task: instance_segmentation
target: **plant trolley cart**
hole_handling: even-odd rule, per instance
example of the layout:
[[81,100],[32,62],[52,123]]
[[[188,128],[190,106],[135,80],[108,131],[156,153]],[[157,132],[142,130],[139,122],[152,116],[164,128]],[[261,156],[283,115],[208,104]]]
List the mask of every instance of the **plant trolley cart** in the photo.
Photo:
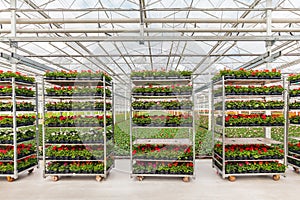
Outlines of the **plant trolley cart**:
[[[300,124],[300,117],[299,115],[300,105],[299,101],[300,97],[299,82],[300,84],[300,76],[298,73],[297,75],[293,75],[288,78],[289,82],[289,113],[290,114],[289,129],[295,128],[299,126]],[[290,133],[293,132],[289,130],[288,139],[288,152],[287,159],[288,165],[292,166],[295,172],[299,173],[300,169],[300,137],[299,133]]]
[[194,129],[193,112],[192,86],[191,75],[187,76],[180,76],[180,74],[172,77],[168,76],[150,77],[135,77],[132,73],[132,82],[133,86],[131,98],[131,121],[130,126],[131,152],[130,156],[131,160],[131,177],[136,177],[139,181],[143,180],[145,176],[160,177],[182,177],[186,183],[191,177],[195,177],[194,167],[195,163],[195,147],[194,143],[195,139]]
[[95,176],[97,181],[101,181],[102,179],[107,177],[114,165],[113,146],[113,127],[112,104],[113,98],[111,92],[113,88],[110,77],[106,76],[99,72],[95,74],[90,72],[86,72],[76,73],[74,78],[73,76],[75,72],[65,72],[67,76],[63,74],[57,77],[50,76],[54,74],[59,74],[59,72],[52,72],[47,74],[43,84],[44,92],[43,96],[44,108],[43,144],[44,178],[50,175],[55,182],[62,176]]
[[38,145],[38,129],[36,121],[38,116],[37,106],[37,85],[34,78],[23,76],[17,73],[7,72],[1,72],[0,89],[1,101],[0,108],[1,112],[0,129],[0,176],[5,177],[10,182],[18,178],[19,174],[25,172],[31,173],[38,164],[38,153],[37,149]]
[[[250,76],[245,77],[226,76],[222,76],[217,80],[213,81],[212,88],[213,93],[212,102],[214,106],[212,119],[214,120],[213,127],[214,142],[213,161],[213,166],[222,177],[234,181],[237,176],[249,176],[272,175],[274,180],[279,180],[281,175],[285,173],[286,164],[284,159],[286,142],[281,141],[277,141],[271,137],[273,128],[280,127],[284,127],[284,132],[282,138],[286,139],[286,126],[285,119],[287,114],[286,103],[284,100],[284,82],[281,78],[280,74],[275,77],[256,77],[253,71]],[[260,134],[259,137],[243,133],[239,130],[251,129],[255,129],[256,134]],[[245,72],[242,68],[239,72]]]

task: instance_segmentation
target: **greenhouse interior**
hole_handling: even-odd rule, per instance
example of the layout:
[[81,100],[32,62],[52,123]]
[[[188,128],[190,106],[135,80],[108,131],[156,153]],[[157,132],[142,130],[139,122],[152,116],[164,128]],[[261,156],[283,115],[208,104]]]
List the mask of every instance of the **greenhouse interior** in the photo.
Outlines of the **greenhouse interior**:
[[0,0],[0,195],[6,199],[120,199],[235,199],[296,199],[300,183],[300,24],[300,1],[292,0],[106,0],[99,1],[66,0]]

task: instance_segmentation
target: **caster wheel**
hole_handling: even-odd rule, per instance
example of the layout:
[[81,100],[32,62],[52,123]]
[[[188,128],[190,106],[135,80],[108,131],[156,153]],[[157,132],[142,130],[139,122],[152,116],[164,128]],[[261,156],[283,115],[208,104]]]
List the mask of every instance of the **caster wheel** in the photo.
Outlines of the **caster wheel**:
[[15,179],[12,177],[8,176],[6,177],[8,182],[13,182]]
[[98,175],[96,177],[96,181],[99,182],[101,182],[103,179],[103,177]]
[[295,168],[293,168],[296,173],[299,173],[299,168],[293,167]]
[[236,177],[234,176],[229,176],[228,179],[231,183],[232,182],[236,181]]
[[280,175],[273,175],[273,180],[276,181],[280,180]]
[[190,178],[188,177],[183,177],[182,181],[183,179],[183,182],[189,182],[190,180]]
[[35,169],[30,169],[29,171],[28,169],[28,174],[31,174],[34,170]]
[[58,176],[54,176],[53,175],[52,180],[56,182],[57,180],[58,182],[59,178]]
[[136,177],[138,181],[143,181],[144,177],[142,176],[138,176]]

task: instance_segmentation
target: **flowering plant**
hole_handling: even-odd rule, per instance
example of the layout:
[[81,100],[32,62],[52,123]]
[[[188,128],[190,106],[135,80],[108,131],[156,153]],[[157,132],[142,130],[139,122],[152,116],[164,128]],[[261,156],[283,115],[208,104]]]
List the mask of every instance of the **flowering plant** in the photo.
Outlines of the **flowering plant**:
[[226,174],[230,174],[247,173],[284,173],[286,169],[286,166],[283,164],[276,161],[254,161],[248,162],[250,161],[246,161],[244,162],[227,162],[225,165],[225,170]]
[[279,85],[277,86],[266,86],[258,87],[250,86],[246,87],[242,86],[234,86],[228,85],[230,86],[225,86],[225,91],[226,95],[265,95],[281,95],[284,89],[283,87]]
[[[49,117],[45,120],[45,124],[50,127],[72,127],[77,126],[88,127],[103,126],[104,121],[104,117],[103,115],[89,116],[73,115],[75,116],[53,116]],[[106,115],[106,126],[110,125],[112,123],[112,119],[110,115]]]
[[[280,115],[276,115],[256,114],[248,114],[250,115],[244,114],[240,114],[236,115],[229,115],[225,116],[225,126],[270,126],[280,126],[284,124],[284,117]],[[218,120],[217,118],[217,123],[221,123]]]
[[[252,109],[282,109],[284,105],[284,102],[282,101],[263,101],[251,100],[249,101],[226,101],[225,104],[225,108],[230,110],[230,109],[234,110],[247,109],[251,110]],[[222,102],[220,102],[214,105],[216,110],[222,109]]]
[[80,72],[79,72],[76,70],[66,71],[63,70],[59,71],[48,71],[45,73],[46,79],[55,80],[75,80],[76,78],[79,79],[91,79],[102,80],[104,76],[107,82],[111,82],[112,78],[105,72],[98,71],[94,72],[93,72],[90,70],[83,70]]
[[[104,172],[104,166],[103,162],[98,162],[100,161],[94,162],[96,161],[91,162],[91,161],[86,162],[80,161],[82,162],[49,162],[47,165],[47,170],[46,168],[47,173],[51,174],[62,173],[72,173],[87,174],[85,173],[92,174],[90,173],[103,174]],[[107,161],[107,166],[110,166],[112,163],[111,159]]]
[[133,80],[144,79],[152,79],[150,78],[158,79],[173,78],[190,79],[192,74],[192,71],[185,70],[183,71],[178,71],[172,70],[168,71],[162,70],[158,70],[148,71],[144,70],[142,71],[132,71],[131,73],[131,77]]
[[15,79],[17,82],[21,82],[28,83],[30,84],[35,82],[35,78],[33,77],[29,77],[25,75],[23,75],[19,72],[15,72],[9,71],[3,72],[5,71],[0,70],[0,81],[11,81],[12,77],[15,77]]
[[275,68],[270,70],[266,69],[262,70],[247,70],[243,68],[238,69],[240,70],[234,70],[228,69],[220,70],[220,72],[212,78],[214,79],[212,80],[219,80],[223,75],[225,79],[245,79],[249,78],[254,79],[279,79],[281,78],[281,74],[280,70],[275,69]]
[[[228,160],[248,160],[267,159],[282,159],[284,156],[284,151],[280,147],[275,145],[271,146],[262,144],[249,144],[245,145],[226,145],[225,148],[225,159]],[[220,143],[216,143],[214,148],[214,152],[220,156],[221,158],[223,154],[222,150],[222,146]]]

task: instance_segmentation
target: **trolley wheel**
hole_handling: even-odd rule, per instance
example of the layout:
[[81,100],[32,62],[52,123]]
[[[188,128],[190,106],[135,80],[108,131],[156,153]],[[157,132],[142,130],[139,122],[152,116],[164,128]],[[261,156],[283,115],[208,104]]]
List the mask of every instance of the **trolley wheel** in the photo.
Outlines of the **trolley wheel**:
[[280,180],[280,175],[273,175],[273,180],[276,181]]
[[56,182],[57,181],[59,180],[59,177],[57,176],[52,176],[52,180]]
[[190,180],[190,178],[188,177],[184,177],[182,178],[183,182],[189,182]]
[[28,174],[31,174],[34,170],[35,169],[30,169],[29,171],[28,169]]
[[97,182],[101,182],[104,178],[102,176],[98,175],[97,174],[96,179]]
[[6,177],[8,182],[13,182],[15,179],[13,177],[9,176]]
[[231,183],[232,182],[236,181],[236,177],[234,176],[229,176],[228,179]]
[[299,173],[299,168],[293,167],[294,171],[297,173]]
[[144,177],[142,176],[138,176],[136,177],[138,181],[143,181]]

